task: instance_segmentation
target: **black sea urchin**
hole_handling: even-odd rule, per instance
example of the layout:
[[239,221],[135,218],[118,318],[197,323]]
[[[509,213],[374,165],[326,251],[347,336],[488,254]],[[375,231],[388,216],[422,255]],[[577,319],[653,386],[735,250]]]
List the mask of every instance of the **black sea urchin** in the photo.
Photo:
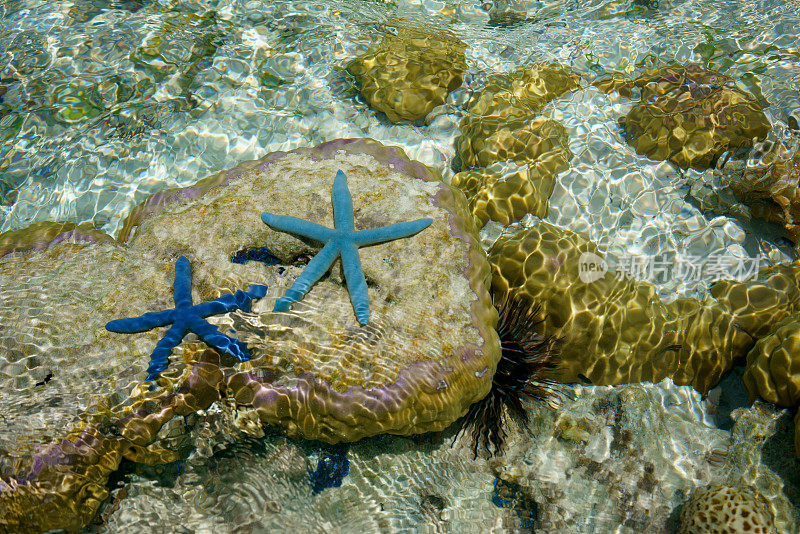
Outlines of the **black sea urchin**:
[[498,453],[504,445],[503,413],[505,407],[509,414],[524,423],[528,422],[528,414],[522,402],[529,399],[543,401],[552,405],[563,396],[560,385],[542,376],[558,366],[555,340],[546,337],[536,331],[536,326],[542,321],[536,319],[540,309],[515,300],[506,299],[501,302],[494,301],[500,315],[497,330],[501,344],[501,357],[494,375],[491,389],[487,396],[472,405],[462,421],[461,431],[470,430],[473,440],[473,453],[476,458],[481,445],[490,453]]

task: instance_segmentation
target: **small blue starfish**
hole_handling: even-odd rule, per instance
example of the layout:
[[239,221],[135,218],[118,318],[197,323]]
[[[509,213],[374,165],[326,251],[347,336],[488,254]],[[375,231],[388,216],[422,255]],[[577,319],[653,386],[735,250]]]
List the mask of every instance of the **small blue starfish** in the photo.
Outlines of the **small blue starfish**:
[[369,303],[366,283],[357,248],[411,236],[421,231],[432,223],[432,219],[426,218],[403,222],[372,229],[355,231],[352,199],[345,174],[339,169],[335,178],[332,193],[332,201],[334,212],[334,229],[294,217],[264,213],[261,220],[275,230],[305,237],[325,244],[318,254],[313,257],[304,270],[282,297],[276,301],[273,311],[278,312],[288,311],[292,303],[299,301],[328,270],[340,255],[347,286],[357,320],[364,326],[369,320]]
[[217,315],[240,309],[250,312],[252,299],[264,297],[268,287],[261,285],[251,285],[247,292],[238,290],[235,294],[226,294],[216,299],[193,305],[191,294],[191,267],[188,259],[182,255],[176,262],[175,269],[174,294],[175,308],[158,312],[148,312],[138,317],[113,320],[105,324],[108,331],[119,333],[137,333],[147,331],[153,328],[172,325],[157,344],[150,357],[147,380],[155,380],[168,365],[171,350],[179,344],[188,332],[194,332],[209,346],[236,357],[240,361],[246,361],[250,359],[249,351],[244,343],[220,333],[216,327],[206,321],[206,317]]

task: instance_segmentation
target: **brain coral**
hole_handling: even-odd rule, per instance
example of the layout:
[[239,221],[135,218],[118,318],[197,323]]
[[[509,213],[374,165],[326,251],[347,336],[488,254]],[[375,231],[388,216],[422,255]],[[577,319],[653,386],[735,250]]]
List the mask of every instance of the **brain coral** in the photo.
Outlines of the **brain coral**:
[[757,490],[748,486],[732,486],[715,484],[693,492],[681,511],[679,534],[777,534],[773,514],[767,501]]
[[[785,407],[794,408],[800,405],[800,322],[797,317],[788,317],[774,325],[770,334],[758,340],[747,356],[747,367],[743,376],[743,382],[751,399],[759,397],[769,402]],[[795,415],[795,453],[800,456],[800,422]]]
[[371,107],[386,114],[390,121],[397,122],[404,120],[415,121],[422,119],[435,107],[444,104],[448,94],[462,85],[462,74],[466,69],[465,54],[466,45],[459,40],[445,33],[405,26],[396,29],[396,35],[387,36],[376,48],[357,58],[347,65],[347,70],[358,79],[361,93]]
[[529,213],[541,218],[546,217],[548,212],[548,201],[555,184],[555,175],[546,171],[540,171],[540,163],[537,163],[519,171],[505,175],[483,169],[475,169],[455,174],[451,180],[451,185],[460,189],[465,193],[478,227],[483,227],[490,219],[506,225],[516,222]]
[[770,334],[759,339],[747,357],[747,368],[743,376],[744,384],[752,398],[758,397],[784,407],[794,407],[800,403],[800,321],[795,317],[789,317],[775,324]]
[[460,125],[461,136],[454,142],[463,168],[487,166],[495,162],[508,160],[534,162],[540,157],[550,162],[549,171],[557,173],[564,169],[570,156],[565,128],[555,121],[537,115],[541,107],[551,100],[578,88],[578,77],[570,70],[556,63],[542,63],[523,68],[508,74],[492,76],[483,91],[478,94]]
[[560,340],[561,366],[552,378],[565,382],[577,382],[582,374],[595,384],[616,384],[646,381],[657,382],[669,376],[678,384],[690,384],[703,394],[716,384],[735,358],[744,356],[752,344],[752,339],[767,335],[772,324],[800,310],[800,292],[797,288],[800,264],[781,265],[762,271],[757,280],[746,282],[722,281],[711,287],[712,298],[702,301],[683,297],[670,303],[661,302],[653,284],[617,276],[612,272],[601,273],[596,279],[582,279],[580,270],[587,258],[603,259],[595,246],[579,235],[541,221],[535,226],[508,233],[497,240],[490,252],[493,274],[492,291],[501,298],[520,299],[539,309],[542,333]]
[[[463,172],[456,174],[451,183],[465,192],[477,222],[482,226],[490,219],[505,224],[517,221],[527,213],[544,216],[548,209],[547,201],[553,189],[556,175],[568,167],[571,156],[566,129],[556,121],[539,115],[540,108],[551,100],[578,88],[578,77],[570,70],[556,63],[542,63],[519,69],[511,73],[489,77],[487,85],[475,98],[460,125],[461,135],[456,139],[455,144]],[[529,166],[527,170],[514,169],[504,174],[484,168],[499,162],[506,162]]]
[[[0,407],[8,429],[0,438],[0,449],[15,451],[14,458],[0,457],[0,505],[17,511],[2,518],[19,526],[22,511],[40,501],[58,503],[64,492],[104,483],[122,456],[150,464],[175,460],[175,454],[153,447],[160,428],[173,417],[205,408],[223,396],[259,415],[261,422],[283,426],[289,434],[333,442],[348,441],[383,432],[403,434],[440,430],[465,413],[469,405],[487,393],[499,355],[495,312],[488,293],[489,269],[463,196],[423,165],[409,160],[402,151],[370,140],[337,140],[312,148],[274,154],[207,178],[190,187],[155,194],[131,212],[116,242],[75,230],[57,233],[42,250],[19,251],[28,237],[0,238],[15,253],[0,255],[2,345]],[[270,229],[259,219],[262,211],[279,212],[331,226],[330,186],[338,169],[345,171],[353,198],[356,229],[379,227],[390,221],[432,217],[433,225],[414,237],[361,249],[361,260],[369,288],[371,319],[365,327],[356,321],[338,264],[290,312],[272,313],[272,305],[302,270],[304,262],[319,246]],[[234,369],[235,361],[186,342],[172,351],[171,363],[152,392],[142,385],[147,358],[161,332],[121,336],[103,328],[109,320],[161,308],[152,295],[170,296],[176,257],[191,258],[195,298],[205,300],[254,284],[269,285],[270,291],[251,312],[209,318],[220,330],[245,342],[254,358]],[[103,429],[110,453],[92,456],[84,446],[75,457],[53,466],[46,453],[35,453],[32,445],[47,443],[70,428],[77,429],[68,442],[75,444],[83,429]],[[49,510],[47,528],[84,521],[100,501],[94,500],[77,510]],[[266,247],[280,260],[281,264],[233,263],[229,259],[240,251]],[[14,481],[40,479],[48,482],[33,492]],[[31,392],[36,391],[36,417],[29,416]]]
[[776,222],[783,225],[790,239],[796,243],[800,242],[800,143],[790,149],[781,143],[776,143],[766,155],[754,166],[740,162],[725,166],[723,170],[727,183],[736,199],[750,207],[753,216],[769,221]]
[[[642,87],[641,99],[621,122],[625,131],[626,140],[641,154],[656,160],[669,160],[684,169],[691,168],[702,170],[714,165],[718,157],[728,149],[752,147],[755,141],[764,139],[771,126],[761,107],[753,96],[737,87],[729,77],[693,64],[664,67],[641,76],[632,84]],[[612,82],[608,87],[616,87]]]

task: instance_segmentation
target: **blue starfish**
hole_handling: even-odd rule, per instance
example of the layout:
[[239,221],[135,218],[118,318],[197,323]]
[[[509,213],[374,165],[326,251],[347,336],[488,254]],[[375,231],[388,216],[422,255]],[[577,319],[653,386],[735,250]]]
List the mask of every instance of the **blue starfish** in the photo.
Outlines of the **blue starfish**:
[[282,297],[276,301],[273,311],[278,312],[288,311],[292,303],[299,301],[328,270],[340,255],[347,286],[357,320],[364,326],[369,320],[369,303],[366,283],[357,248],[411,236],[421,231],[432,223],[432,219],[426,218],[397,223],[377,228],[358,231],[354,231],[354,216],[352,200],[345,174],[339,169],[335,178],[332,193],[332,201],[334,212],[334,229],[294,217],[267,213],[262,213],[262,221],[275,230],[305,237],[325,244],[321,250],[313,257],[304,270]]
[[264,297],[268,287],[260,285],[251,285],[247,292],[238,290],[235,294],[226,294],[216,299],[193,305],[191,294],[191,269],[189,260],[182,255],[176,262],[175,270],[174,293],[175,308],[158,312],[148,312],[138,317],[113,320],[106,324],[106,329],[112,332],[123,333],[137,333],[147,331],[153,328],[172,325],[158,343],[150,357],[147,380],[154,380],[169,364],[168,358],[173,348],[179,344],[188,332],[194,332],[208,345],[222,352],[232,355],[240,361],[250,360],[250,354],[245,344],[240,341],[221,334],[216,327],[206,321],[206,317],[226,313],[240,308],[249,312],[251,308],[251,299]]

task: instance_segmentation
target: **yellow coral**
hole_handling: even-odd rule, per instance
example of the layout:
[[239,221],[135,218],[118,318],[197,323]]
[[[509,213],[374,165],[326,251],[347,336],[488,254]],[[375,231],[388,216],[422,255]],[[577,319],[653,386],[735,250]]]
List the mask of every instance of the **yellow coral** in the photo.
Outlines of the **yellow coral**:
[[642,98],[622,121],[626,139],[639,153],[655,160],[669,160],[684,169],[691,168],[703,170],[712,165],[723,152],[731,148],[749,147],[766,136],[771,126],[760,106],[753,96],[741,90],[725,75],[692,64],[665,67],[639,77],[634,84],[642,87]]
[[507,117],[499,118],[495,116],[476,116],[469,114],[461,121],[461,135],[455,143],[463,168],[485,167],[497,162],[510,160],[520,163],[541,163],[542,167],[554,175],[566,169],[571,156],[566,129],[557,121],[540,116],[529,119],[511,120]]
[[765,155],[759,165],[745,169],[741,176],[730,181],[730,188],[738,200],[750,206],[754,217],[782,224],[787,231],[789,237],[795,242],[800,242],[800,146],[794,147],[794,154],[784,145],[779,143],[775,145],[771,151]]
[[602,259],[595,246],[579,235],[544,222],[537,225],[500,238],[490,251],[493,274],[492,286],[496,297],[515,299],[540,309],[541,333],[559,340],[562,366],[550,377],[560,381],[575,382],[585,375],[592,383],[609,385],[647,381],[657,382],[669,376],[678,384],[689,384],[704,393],[714,386],[736,358],[744,356],[752,344],[752,338],[766,335],[771,324],[800,309],[800,296],[796,288],[800,272],[800,264],[783,265],[762,271],[758,280],[747,282],[723,281],[712,287],[712,297],[703,302],[684,297],[671,303],[661,302],[652,284],[600,272],[596,279],[582,278],[580,270],[588,258]]
[[415,121],[422,119],[435,107],[444,104],[448,94],[462,84],[462,74],[466,69],[465,54],[466,44],[443,32],[404,27],[397,30],[397,35],[386,37],[377,48],[355,59],[347,65],[347,70],[359,80],[361,94],[371,107],[386,114],[390,121],[397,122],[404,120]]
[[743,376],[743,382],[751,398],[760,397],[772,403],[787,407],[793,407],[800,404],[800,321],[792,316],[776,324],[770,334],[758,340],[747,356],[747,368]]
[[487,81],[487,85],[468,110],[470,114],[478,116],[513,117],[525,117],[533,114],[548,102],[569,92],[579,89],[579,77],[571,69],[556,62],[536,64],[518,69],[508,74],[490,76]]
[[478,227],[482,227],[491,219],[503,225],[507,225],[517,221],[529,213],[541,218],[547,217],[548,211],[548,201],[555,183],[555,175],[546,171],[542,172],[540,168],[541,162],[506,176],[480,169],[462,172],[453,176],[451,185],[460,189],[465,193]]

